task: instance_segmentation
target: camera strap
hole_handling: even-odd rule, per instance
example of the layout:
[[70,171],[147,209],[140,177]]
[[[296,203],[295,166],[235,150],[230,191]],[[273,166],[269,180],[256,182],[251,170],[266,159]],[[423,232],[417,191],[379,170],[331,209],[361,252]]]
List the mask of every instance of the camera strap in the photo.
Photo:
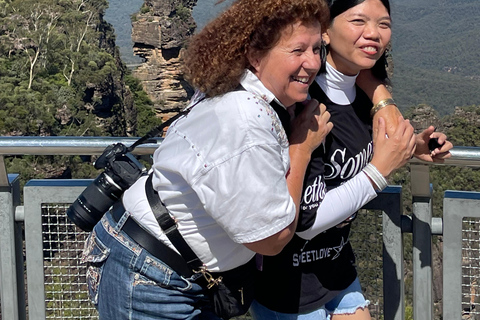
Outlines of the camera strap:
[[196,254],[192,250],[178,230],[176,221],[172,217],[166,207],[161,201],[157,192],[153,189],[152,180],[153,173],[150,173],[145,185],[146,194],[153,213],[154,213],[155,217],[163,231],[170,241],[179,252],[189,267],[193,270],[199,270],[203,268],[203,264]]
[[[146,194],[153,213],[163,231],[170,241],[178,251],[180,253],[180,257],[184,259],[186,265],[195,273],[203,275],[203,280],[207,289],[211,289],[212,287],[217,286],[222,282],[224,276],[219,276],[215,277],[215,274],[210,273],[202,262],[187,243],[178,230],[176,222],[172,217],[166,207],[161,201],[157,192],[153,189],[152,180],[153,173],[150,173],[145,185]],[[235,270],[243,270],[246,266],[242,266]]]

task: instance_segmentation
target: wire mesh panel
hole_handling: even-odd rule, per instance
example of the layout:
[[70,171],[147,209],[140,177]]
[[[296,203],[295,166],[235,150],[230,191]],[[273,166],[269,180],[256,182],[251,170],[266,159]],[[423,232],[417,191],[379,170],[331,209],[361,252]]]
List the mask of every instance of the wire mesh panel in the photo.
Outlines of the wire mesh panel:
[[474,218],[470,217],[463,219],[462,228],[462,319],[480,319],[480,235],[480,218]]
[[383,319],[383,267],[382,252],[383,248],[382,227],[382,212],[370,210],[360,210],[355,221],[353,223],[351,231],[350,240],[355,253],[358,276],[366,299],[371,302],[369,310],[373,319],[378,320]]
[[69,204],[44,204],[42,207],[42,224],[43,246],[45,280],[46,316],[47,319],[98,319],[97,313],[92,303],[90,303],[85,279],[86,266],[80,263],[81,254],[83,250],[83,245],[88,233],[83,231],[77,227],[67,218],[66,213]]
[[[77,227],[67,218],[66,213],[69,204],[42,204],[42,231],[45,280],[46,319],[98,319],[98,315],[93,305],[89,300],[85,280],[86,266],[80,263],[84,242],[88,234]],[[382,212],[362,210],[353,224],[350,240],[355,252],[358,273],[366,298],[371,301],[369,309],[373,319],[383,319],[382,243]],[[248,320],[252,317],[247,313],[246,315],[234,318],[238,320]]]
[[[42,224],[43,246],[45,280],[46,314],[46,319],[98,319],[98,313],[89,299],[85,278],[86,270],[86,266],[80,263],[83,246],[88,234],[77,227],[67,218],[66,213],[69,204],[42,204]],[[235,317],[236,320],[251,320],[251,317],[248,313],[243,316]]]

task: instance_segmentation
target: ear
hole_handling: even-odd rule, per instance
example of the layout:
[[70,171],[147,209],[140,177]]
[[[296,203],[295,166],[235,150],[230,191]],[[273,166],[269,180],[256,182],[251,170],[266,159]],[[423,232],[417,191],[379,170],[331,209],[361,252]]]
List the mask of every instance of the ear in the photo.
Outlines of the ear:
[[327,31],[323,33],[322,34],[322,39],[325,43],[327,45],[331,44],[330,43],[330,38],[328,34],[328,31]]
[[260,64],[260,59],[258,58],[258,54],[252,53],[250,50],[246,55],[249,62],[252,67],[257,71]]

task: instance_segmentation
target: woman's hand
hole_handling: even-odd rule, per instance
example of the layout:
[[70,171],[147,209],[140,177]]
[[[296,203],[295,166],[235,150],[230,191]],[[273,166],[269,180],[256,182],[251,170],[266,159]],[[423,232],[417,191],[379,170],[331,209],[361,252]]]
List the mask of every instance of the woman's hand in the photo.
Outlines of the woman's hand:
[[291,131],[289,139],[290,170],[288,172],[286,177],[288,189],[296,207],[296,216],[293,222],[286,228],[274,235],[266,239],[262,240],[262,251],[264,247],[270,248],[268,252],[260,251],[258,243],[254,243],[246,245],[251,250],[265,254],[278,254],[291,239],[295,233],[297,224],[304,179],[307,166],[310,161],[312,152],[321,144],[325,137],[333,127],[333,123],[329,122],[330,116],[323,104],[321,105],[315,100],[311,100],[303,103],[303,110],[295,117],[295,106],[290,107],[288,110],[292,116]]
[[[379,118],[383,118],[386,123],[386,131],[387,135],[392,135],[395,131],[400,120],[399,119],[403,120],[403,117],[396,105],[388,105],[376,112],[372,120],[374,132],[378,131],[377,128],[379,122]],[[375,135],[374,138],[375,140]]]
[[[435,128],[431,126],[416,136],[416,149],[414,155],[419,159],[428,162],[434,162],[443,163],[445,159],[451,157],[449,150],[454,146],[449,140],[448,142],[446,135],[440,132],[435,132]],[[430,139],[437,138],[440,146],[431,151],[428,146]]]
[[304,106],[302,111],[297,116],[293,115],[297,106],[292,106],[289,110],[292,116],[292,123],[291,125],[292,131],[289,138],[290,146],[294,146],[299,148],[309,155],[321,144],[325,137],[331,130],[333,127],[333,123],[329,122],[330,114],[326,109],[324,104],[319,105],[318,100],[310,100],[303,103]]
[[387,137],[386,134],[386,124],[384,118],[379,118],[377,130],[374,141],[374,154],[371,162],[384,177],[386,177],[390,175],[392,171],[402,166],[410,159],[415,150],[415,136],[413,128],[410,124],[409,120],[405,120],[400,116],[398,119],[398,124],[395,132]]

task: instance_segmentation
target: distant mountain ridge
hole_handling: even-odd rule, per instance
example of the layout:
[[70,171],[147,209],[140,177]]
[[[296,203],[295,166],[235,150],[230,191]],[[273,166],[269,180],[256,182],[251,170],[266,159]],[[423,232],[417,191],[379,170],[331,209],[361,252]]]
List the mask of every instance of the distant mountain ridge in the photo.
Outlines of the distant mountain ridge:
[[392,0],[393,35],[392,44],[393,48],[394,72],[393,80],[394,88],[394,96],[402,109],[424,103],[431,105],[441,114],[449,114],[453,112],[455,106],[480,105],[480,19],[480,0]]
[[[394,66],[393,85],[393,94],[401,110],[421,104],[427,104],[433,107],[440,115],[451,114],[456,106],[480,105],[480,0],[391,0],[391,6],[393,23],[392,52]],[[199,0],[194,8],[192,14],[197,24],[197,30],[201,28],[216,15],[227,7],[233,0],[228,0],[216,6],[217,0]],[[130,37],[130,34],[121,35],[117,33],[117,45],[122,46],[122,37]],[[117,6],[121,10],[126,7],[117,5],[120,0],[111,0],[111,6]]]

